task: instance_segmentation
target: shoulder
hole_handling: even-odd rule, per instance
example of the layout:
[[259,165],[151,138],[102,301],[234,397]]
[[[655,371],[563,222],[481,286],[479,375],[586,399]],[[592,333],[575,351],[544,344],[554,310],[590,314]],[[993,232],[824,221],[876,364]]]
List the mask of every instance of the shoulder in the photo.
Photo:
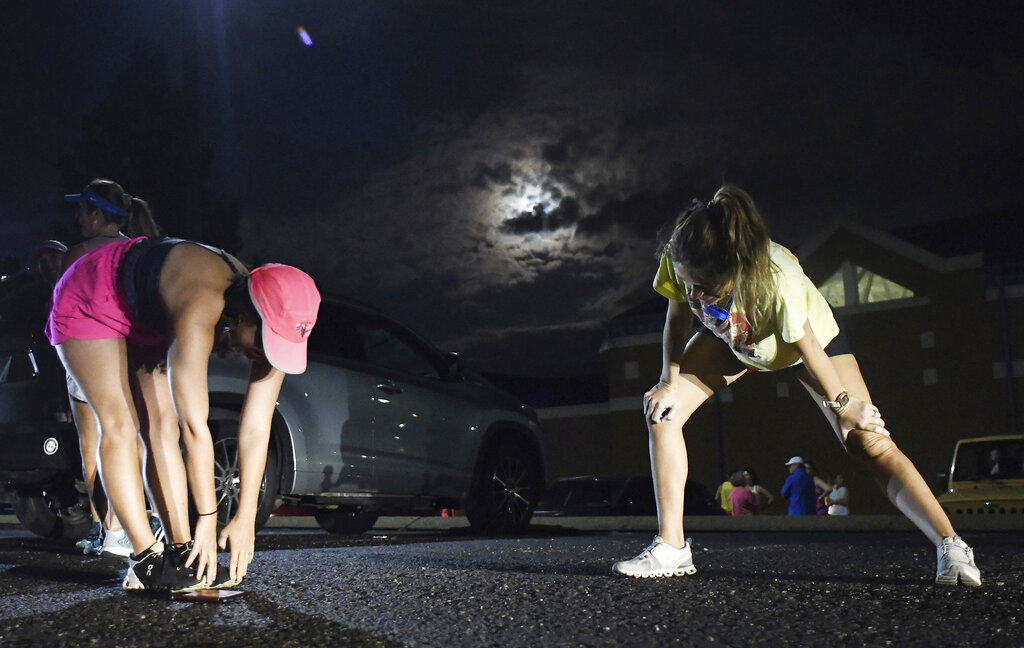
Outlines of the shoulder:
[[800,275],[804,274],[798,258],[786,247],[771,240],[770,245],[770,258],[776,269],[776,271],[784,275],[791,275],[795,274]]
[[90,252],[100,247],[105,243],[110,241],[98,241],[95,239],[88,239],[69,247],[63,258],[63,266],[66,270],[76,261]]

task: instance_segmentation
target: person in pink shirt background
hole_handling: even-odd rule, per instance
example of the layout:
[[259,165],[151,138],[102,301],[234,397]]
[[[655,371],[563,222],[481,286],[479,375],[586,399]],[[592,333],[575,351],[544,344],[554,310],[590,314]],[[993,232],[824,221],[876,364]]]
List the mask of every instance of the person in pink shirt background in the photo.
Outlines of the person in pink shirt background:
[[731,515],[735,516],[750,515],[756,515],[759,510],[756,497],[752,491],[747,485],[746,477],[742,471],[738,471],[729,478],[734,486],[729,496],[732,509]]

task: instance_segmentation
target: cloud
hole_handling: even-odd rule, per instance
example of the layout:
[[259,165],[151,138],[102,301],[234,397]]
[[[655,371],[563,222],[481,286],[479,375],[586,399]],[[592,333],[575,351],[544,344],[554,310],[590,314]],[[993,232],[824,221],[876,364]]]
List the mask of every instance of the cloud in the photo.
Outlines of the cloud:
[[[451,111],[428,123],[425,145],[372,174],[360,189],[347,195],[322,216],[254,224],[247,244],[302,250],[300,260],[328,287],[384,306],[435,338],[463,342],[485,353],[484,364],[508,362],[508,345],[581,321],[602,322],[650,295],[656,233],[695,196],[706,201],[723,181],[735,182],[752,192],[781,242],[792,244],[826,218],[840,215],[883,225],[940,210],[957,213],[959,191],[971,183],[992,189],[978,194],[997,205],[1010,199],[1017,184],[998,185],[990,164],[959,175],[945,165],[962,146],[981,154],[980,141],[997,141],[1013,110],[1000,107],[998,88],[1007,86],[1013,66],[996,64],[983,78],[1002,81],[989,86],[976,78],[980,71],[923,58],[898,39],[878,40],[862,33],[807,28],[813,19],[798,23],[769,15],[773,30],[749,17],[739,21],[715,3],[689,13],[685,39],[678,38],[678,15],[615,32],[567,27],[576,19],[598,24],[609,16],[551,16],[534,6],[528,23],[545,47],[529,51],[506,76],[513,79],[508,94],[474,115]],[[953,120],[934,98],[950,96],[987,116],[975,122]]]
[[521,235],[533,232],[548,232],[573,226],[580,220],[580,204],[574,197],[564,197],[555,208],[548,212],[544,205],[539,203],[532,206],[530,212],[523,212],[501,223],[499,230],[504,233]]

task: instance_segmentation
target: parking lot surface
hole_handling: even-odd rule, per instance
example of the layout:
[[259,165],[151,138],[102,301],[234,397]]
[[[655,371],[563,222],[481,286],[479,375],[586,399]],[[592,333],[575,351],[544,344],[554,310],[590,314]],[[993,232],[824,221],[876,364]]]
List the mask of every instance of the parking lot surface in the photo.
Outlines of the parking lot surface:
[[702,532],[694,534],[696,577],[641,581],[616,577],[610,573],[611,562],[638,553],[651,538],[647,532],[591,531],[539,525],[528,538],[476,538],[458,528],[434,532],[373,533],[349,540],[308,529],[271,529],[258,535],[258,555],[238,603],[212,604],[173,602],[122,592],[119,587],[123,566],[120,562],[77,555],[68,542],[39,539],[12,531],[0,536],[0,646],[597,646],[1022,646],[1024,607],[1024,551],[1017,533],[979,533],[967,539],[975,546],[985,582],[982,588],[934,586],[934,549],[917,533]]

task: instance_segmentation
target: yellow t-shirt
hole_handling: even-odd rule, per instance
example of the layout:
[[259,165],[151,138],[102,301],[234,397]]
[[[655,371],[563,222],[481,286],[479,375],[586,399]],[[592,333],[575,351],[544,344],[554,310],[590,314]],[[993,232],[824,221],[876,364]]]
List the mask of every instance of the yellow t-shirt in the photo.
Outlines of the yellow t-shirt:
[[[692,312],[714,334],[726,342],[740,361],[751,369],[762,371],[777,370],[797,364],[802,359],[794,343],[804,336],[804,324],[808,321],[822,347],[826,346],[840,331],[828,303],[803,271],[796,257],[786,248],[771,241],[770,256],[777,269],[775,273],[776,286],[774,327],[763,339],[750,343],[746,336],[750,329],[742,310],[742,304],[737,304],[735,300],[729,305],[730,321],[718,327],[699,309]],[[660,294],[670,299],[687,303],[686,291],[682,282],[677,279],[674,268],[667,254],[663,254],[653,288]]]
[[734,487],[731,481],[727,480],[720,485],[720,505],[722,509],[726,511],[727,514],[732,515],[732,508],[730,499],[730,495]]

